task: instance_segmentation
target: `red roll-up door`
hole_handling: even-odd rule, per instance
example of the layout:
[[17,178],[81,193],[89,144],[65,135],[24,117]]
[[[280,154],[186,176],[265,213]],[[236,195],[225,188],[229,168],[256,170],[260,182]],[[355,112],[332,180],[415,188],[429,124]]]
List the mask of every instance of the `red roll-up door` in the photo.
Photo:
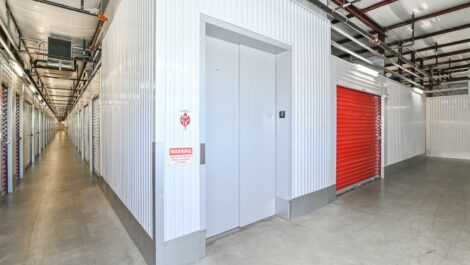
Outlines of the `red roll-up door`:
[[337,93],[337,182],[336,187],[338,191],[352,186],[366,180],[380,175],[381,169],[381,102],[380,97],[338,86]]

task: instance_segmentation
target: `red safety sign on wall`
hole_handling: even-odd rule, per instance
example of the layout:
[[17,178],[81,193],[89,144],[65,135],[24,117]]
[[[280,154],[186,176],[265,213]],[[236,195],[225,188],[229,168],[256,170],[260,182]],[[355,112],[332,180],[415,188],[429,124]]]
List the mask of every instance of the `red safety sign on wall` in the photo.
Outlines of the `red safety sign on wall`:
[[169,156],[170,164],[173,165],[184,165],[191,164],[193,156],[193,148],[191,147],[178,147],[176,148],[170,148],[169,151]]
[[189,125],[191,123],[191,119],[190,114],[189,116],[187,112],[183,112],[185,113],[181,115],[180,120],[180,124],[186,129]]

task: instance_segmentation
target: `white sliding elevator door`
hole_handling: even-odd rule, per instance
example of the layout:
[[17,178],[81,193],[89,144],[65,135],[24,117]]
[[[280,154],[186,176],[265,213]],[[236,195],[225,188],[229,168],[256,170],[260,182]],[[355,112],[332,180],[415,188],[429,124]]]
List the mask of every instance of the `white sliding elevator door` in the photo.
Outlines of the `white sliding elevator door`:
[[240,178],[240,226],[245,226],[271,216],[275,214],[275,88],[275,55],[266,52],[240,45],[240,103],[239,112],[240,118],[239,122]]
[[275,55],[259,50],[210,37],[206,37],[206,88],[204,101],[206,124],[205,128],[206,142],[206,216],[207,238],[236,228],[245,226],[271,216],[275,214],[275,82]]

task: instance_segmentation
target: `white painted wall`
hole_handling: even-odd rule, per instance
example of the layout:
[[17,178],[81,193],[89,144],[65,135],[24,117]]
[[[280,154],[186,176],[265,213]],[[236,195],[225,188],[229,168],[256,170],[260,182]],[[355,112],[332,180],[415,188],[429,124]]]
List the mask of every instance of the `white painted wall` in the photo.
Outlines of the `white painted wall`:
[[453,96],[433,97],[426,99],[427,109],[427,155],[433,157],[453,158],[462,159],[470,159],[470,95],[457,95]]
[[[318,14],[295,1],[287,0],[179,0],[170,1],[157,0],[156,13],[157,34],[156,105],[156,142],[166,150],[171,147],[180,146],[192,146],[195,150],[194,162],[190,166],[180,167],[169,166],[167,160],[162,162],[164,179],[164,239],[169,240],[204,229],[201,214],[203,201],[201,191],[204,181],[199,174],[199,124],[201,73],[201,32],[200,23],[202,14],[230,23],[234,25],[292,46],[292,114],[292,134],[291,199],[334,185],[335,181],[335,118],[335,92],[331,89],[330,78],[330,22],[323,16]],[[184,131],[178,121],[180,110],[191,110],[193,123]]]
[[[152,148],[154,137],[154,104],[155,100],[154,87],[154,58],[155,44],[154,35],[155,1],[140,1],[122,0],[116,12],[103,41],[101,90],[100,97],[102,119],[101,126],[102,134],[101,148],[102,161],[101,172],[103,177],[149,235],[153,238],[153,203]],[[170,81],[178,83],[183,77],[179,77]],[[184,21],[184,17],[179,17],[179,21]],[[174,65],[169,61],[176,69],[181,66]],[[191,98],[191,94],[187,94],[187,98]],[[165,31],[164,27],[159,29]],[[170,3],[173,1],[164,1]]]
[[387,80],[387,90],[388,98],[385,100],[386,104],[385,122],[386,134],[386,166],[391,165],[402,161],[425,153],[426,135],[426,129],[425,122],[426,111],[425,96],[417,93],[411,88],[392,80]]

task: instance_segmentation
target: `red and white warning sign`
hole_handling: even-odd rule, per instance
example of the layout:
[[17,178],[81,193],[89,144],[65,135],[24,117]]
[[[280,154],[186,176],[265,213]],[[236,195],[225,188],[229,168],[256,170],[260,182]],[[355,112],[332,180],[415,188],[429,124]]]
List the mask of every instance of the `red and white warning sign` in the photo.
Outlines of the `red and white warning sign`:
[[188,126],[189,126],[191,122],[191,118],[189,114],[185,111],[185,112],[181,114],[180,119],[180,123],[186,130]]
[[170,148],[169,151],[169,160],[171,165],[185,165],[190,164],[192,163],[193,153],[193,148],[191,147],[178,147],[176,148]]

